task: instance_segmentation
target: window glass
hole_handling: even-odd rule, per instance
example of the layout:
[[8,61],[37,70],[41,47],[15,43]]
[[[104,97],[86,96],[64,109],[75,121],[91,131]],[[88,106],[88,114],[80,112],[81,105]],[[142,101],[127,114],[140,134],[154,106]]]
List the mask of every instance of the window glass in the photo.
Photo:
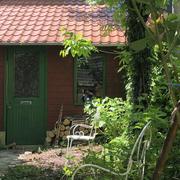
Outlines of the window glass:
[[104,96],[104,60],[102,56],[95,56],[91,58],[85,63],[77,63],[76,61],[75,66],[76,70],[75,71],[76,75],[75,73],[75,103],[78,104],[82,104],[85,102],[90,100],[94,97],[100,97]]
[[15,65],[15,86],[14,88],[16,97],[37,97],[39,92],[39,63],[37,54],[34,53],[29,51],[23,52],[16,51],[15,53],[15,57],[14,61]]

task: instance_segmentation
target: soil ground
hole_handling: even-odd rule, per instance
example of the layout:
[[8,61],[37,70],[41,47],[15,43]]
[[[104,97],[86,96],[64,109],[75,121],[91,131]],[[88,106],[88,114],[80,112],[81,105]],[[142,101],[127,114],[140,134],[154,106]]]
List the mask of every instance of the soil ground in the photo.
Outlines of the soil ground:
[[[62,168],[64,165],[73,166],[73,165],[81,162],[83,157],[87,154],[89,147],[87,146],[82,146],[78,147],[72,147],[68,154],[66,152],[66,148],[63,148],[49,149],[41,151],[41,150],[36,152],[30,151],[20,150],[16,149],[12,150],[1,150],[0,153],[0,175],[4,174],[4,173],[8,168],[10,166],[15,166],[21,164],[31,165],[39,167],[48,168],[52,169],[53,170],[57,170],[58,168]],[[93,149],[95,151],[100,151],[103,149],[99,146],[94,146]]]

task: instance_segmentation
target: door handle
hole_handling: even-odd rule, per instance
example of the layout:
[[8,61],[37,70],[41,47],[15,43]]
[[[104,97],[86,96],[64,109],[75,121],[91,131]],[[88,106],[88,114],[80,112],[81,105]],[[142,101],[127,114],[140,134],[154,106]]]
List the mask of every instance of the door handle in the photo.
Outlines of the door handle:
[[23,100],[19,102],[21,103],[19,104],[24,105],[32,105],[32,101],[30,100]]

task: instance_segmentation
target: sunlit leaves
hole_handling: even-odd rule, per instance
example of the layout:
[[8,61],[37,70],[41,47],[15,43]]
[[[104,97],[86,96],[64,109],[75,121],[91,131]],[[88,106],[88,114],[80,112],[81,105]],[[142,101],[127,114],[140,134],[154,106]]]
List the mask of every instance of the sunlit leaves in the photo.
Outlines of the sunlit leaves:
[[70,32],[65,29],[63,30],[62,31],[62,35],[64,38],[63,44],[64,48],[64,49],[60,51],[59,55],[63,57],[65,57],[70,54],[74,57],[81,58],[79,57],[89,58],[92,52],[98,52],[97,48],[94,46],[90,40],[86,40],[86,39],[81,36],[83,35],[72,33],[74,32]]
[[[151,19],[147,25],[147,27],[151,32],[153,34],[146,33],[146,37],[142,39],[132,42],[129,44],[131,49],[138,52],[146,48],[147,47],[153,47],[161,42],[166,42],[166,45],[170,48],[171,45],[173,44],[174,49],[179,43],[180,35],[180,16],[175,14],[167,14],[165,15],[161,15],[161,17],[159,17],[154,21]],[[176,42],[175,40],[176,38]]]

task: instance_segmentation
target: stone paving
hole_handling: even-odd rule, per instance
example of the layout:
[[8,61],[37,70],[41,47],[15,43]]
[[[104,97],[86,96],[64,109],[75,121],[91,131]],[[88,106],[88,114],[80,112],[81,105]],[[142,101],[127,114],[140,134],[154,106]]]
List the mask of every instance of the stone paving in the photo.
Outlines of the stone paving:
[[22,151],[18,150],[0,150],[0,175],[1,175],[6,171],[9,166],[13,166],[19,164],[23,163],[22,162],[22,161],[18,159],[19,155],[22,154]]

